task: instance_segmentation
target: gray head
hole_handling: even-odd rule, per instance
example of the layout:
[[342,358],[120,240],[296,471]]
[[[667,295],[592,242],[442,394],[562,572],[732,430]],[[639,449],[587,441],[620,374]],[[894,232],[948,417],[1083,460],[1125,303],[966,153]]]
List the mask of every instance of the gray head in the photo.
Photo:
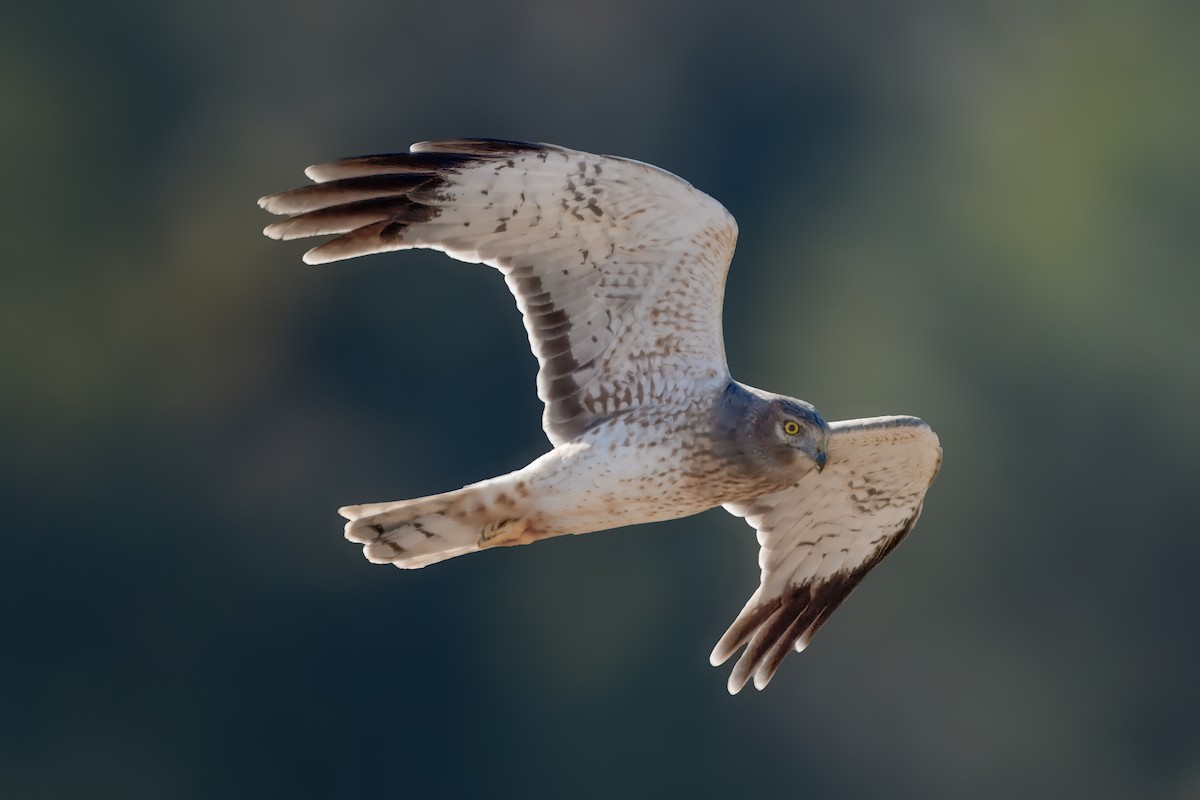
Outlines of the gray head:
[[718,437],[730,448],[723,454],[737,461],[745,461],[748,468],[777,474],[782,480],[794,480],[814,468],[821,470],[826,463],[829,426],[812,405],[804,401],[770,393],[732,382],[726,390],[718,411]]

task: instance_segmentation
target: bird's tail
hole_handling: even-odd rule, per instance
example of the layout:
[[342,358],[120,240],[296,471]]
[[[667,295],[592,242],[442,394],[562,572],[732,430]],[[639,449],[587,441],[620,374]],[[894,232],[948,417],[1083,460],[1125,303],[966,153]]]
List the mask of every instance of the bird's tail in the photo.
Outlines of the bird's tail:
[[364,556],[373,563],[391,563],[401,568],[415,569],[495,545],[522,544],[538,538],[525,517],[520,499],[504,479],[495,479],[447,493],[403,501],[349,506],[339,509],[339,513],[349,521],[345,528],[346,539],[364,544]]

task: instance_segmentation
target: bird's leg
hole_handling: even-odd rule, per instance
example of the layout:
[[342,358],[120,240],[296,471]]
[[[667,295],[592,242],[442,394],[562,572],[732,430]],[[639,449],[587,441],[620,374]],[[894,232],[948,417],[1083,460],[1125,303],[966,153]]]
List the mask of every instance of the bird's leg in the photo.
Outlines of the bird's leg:
[[512,546],[528,544],[542,538],[527,518],[504,518],[491,523],[484,527],[479,540],[480,549],[499,546]]

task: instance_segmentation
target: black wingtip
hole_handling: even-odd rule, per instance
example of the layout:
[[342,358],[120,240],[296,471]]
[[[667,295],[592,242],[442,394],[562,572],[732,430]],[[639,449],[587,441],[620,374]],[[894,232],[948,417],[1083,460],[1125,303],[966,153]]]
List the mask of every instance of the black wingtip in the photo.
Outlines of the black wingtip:
[[552,145],[511,140],[484,138],[464,138],[427,141],[414,144],[411,148],[413,154],[436,153],[483,157],[501,157],[554,149]]
[[478,157],[459,152],[446,152],[434,151],[360,156],[312,165],[305,170],[305,174],[313,181],[320,182],[383,175],[424,174],[432,175],[447,170],[455,170],[478,160]]

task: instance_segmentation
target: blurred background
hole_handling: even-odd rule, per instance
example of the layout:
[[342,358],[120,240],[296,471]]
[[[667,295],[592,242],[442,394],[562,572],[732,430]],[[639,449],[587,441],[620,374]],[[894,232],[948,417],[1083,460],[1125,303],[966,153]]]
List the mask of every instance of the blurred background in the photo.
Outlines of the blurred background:
[[[6,798],[787,796],[1200,798],[1200,538],[1195,514],[1200,388],[1200,83],[1200,5],[1170,2],[1013,2],[673,3],[145,2],[21,6],[0,32],[3,96],[2,488],[9,530],[0,568],[0,795]],[[393,254],[315,269],[300,262],[304,244],[268,242],[256,197],[302,184],[306,164],[456,135],[526,139],[633,157],[672,170],[722,201],[739,219],[742,239],[727,286],[727,350],[737,379],[811,400],[831,419],[894,413],[919,414],[940,433],[946,461],[914,535],[866,580],[804,655],[789,657],[767,691],[730,697],[706,655],[758,582],[753,531],[719,510],[686,520],[491,552],[411,573],[369,565],[342,537],[338,505],[432,494],[519,467],[546,449],[525,332],[499,274],[425,251]]]

